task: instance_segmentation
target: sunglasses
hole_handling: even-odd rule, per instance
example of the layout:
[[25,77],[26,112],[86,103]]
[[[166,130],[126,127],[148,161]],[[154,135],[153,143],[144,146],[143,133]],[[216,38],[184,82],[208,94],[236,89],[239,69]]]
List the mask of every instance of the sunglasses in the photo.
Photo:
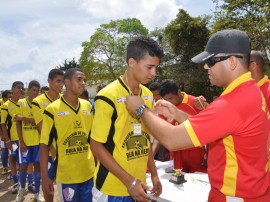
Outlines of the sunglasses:
[[205,61],[205,62],[210,69],[212,67],[217,63],[228,59],[229,57],[234,56],[238,58],[243,58],[243,56],[237,55],[227,55],[229,56],[225,56],[213,57]]

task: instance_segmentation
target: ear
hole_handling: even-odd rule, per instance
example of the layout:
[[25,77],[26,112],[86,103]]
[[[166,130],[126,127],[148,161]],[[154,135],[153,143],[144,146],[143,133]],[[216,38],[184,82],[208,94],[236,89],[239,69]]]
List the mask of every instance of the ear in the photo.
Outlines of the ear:
[[252,61],[249,63],[249,70],[255,70],[256,68],[256,64],[257,66],[256,62]]
[[128,66],[130,67],[134,67],[137,62],[136,61],[134,58],[130,58],[128,61]]
[[238,62],[239,62],[236,57],[232,56],[229,58],[230,65],[230,69],[232,70],[236,69]]

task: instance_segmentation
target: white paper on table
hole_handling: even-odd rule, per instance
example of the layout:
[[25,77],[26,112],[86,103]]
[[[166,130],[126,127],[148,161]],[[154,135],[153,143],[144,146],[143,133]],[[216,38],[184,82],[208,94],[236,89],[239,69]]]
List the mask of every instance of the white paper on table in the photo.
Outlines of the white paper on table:
[[159,161],[155,161],[156,168],[158,169],[165,170],[167,168],[173,167],[173,160],[169,161],[164,161],[166,162]]

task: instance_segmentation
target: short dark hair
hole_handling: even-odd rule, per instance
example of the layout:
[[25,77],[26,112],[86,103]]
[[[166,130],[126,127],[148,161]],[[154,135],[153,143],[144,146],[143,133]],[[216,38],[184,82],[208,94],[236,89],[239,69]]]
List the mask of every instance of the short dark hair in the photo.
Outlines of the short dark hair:
[[72,78],[72,77],[76,71],[83,72],[82,69],[78,68],[70,68],[66,70],[64,76],[64,81],[66,79],[71,80]]
[[136,61],[140,61],[146,54],[148,54],[153,57],[155,56],[161,58],[163,57],[163,51],[156,41],[148,37],[144,36],[141,36],[133,38],[130,42],[129,42],[127,46],[126,61],[128,62],[129,59],[132,58],[136,60]]
[[150,83],[148,88],[149,88],[150,91],[159,90],[160,90],[161,84],[158,82],[153,82],[151,83]]
[[165,96],[167,94],[171,93],[177,95],[179,90],[179,88],[176,83],[173,80],[169,79],[165,79],[167,80],[163,80],[161,84],[160,91],[161,92],[159,92],[161,96]]
[[49,89],[49,87],[47,86],[42,86],[40,90],[41,91],[48,91]]
[[60,75],[64,76],[64,72],[62,70],[58,69],[54,69],[50,70],[50,71],[48,75],[48,79],[49,79],[53,80],[56,76]]
[[36,87],[40,88],[40,83],[38,81],[34,80],[33,80],[29,82],[28,89],[33,88],[31,87]]
[[8,94],[11,94],[11,91],[9,90],[5,90],[4,92],[3,90],[2,97],[3,98],[8,98]]
[[24,85],[22,81],[21,81],[15,81],[14,83],[13,81],[12,88],[14,88],[19,85],[25,86]]
[[261,69],[264,70],[264,67],[265,63],[263,55],[261,51],[252,50],[250,56],[250,62],[252,61],[256,62]]
[[98,85],[96,91],[98,92],[105,87],[106,87],[106,84],[102,83]]

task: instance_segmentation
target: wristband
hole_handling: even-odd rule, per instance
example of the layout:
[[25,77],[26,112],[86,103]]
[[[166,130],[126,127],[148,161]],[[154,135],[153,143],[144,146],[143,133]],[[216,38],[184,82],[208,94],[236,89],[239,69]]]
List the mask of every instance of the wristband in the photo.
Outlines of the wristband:
[[134,188],[137,182],[137,179],[135,178],[132,183],[128,189],[129,192]]

